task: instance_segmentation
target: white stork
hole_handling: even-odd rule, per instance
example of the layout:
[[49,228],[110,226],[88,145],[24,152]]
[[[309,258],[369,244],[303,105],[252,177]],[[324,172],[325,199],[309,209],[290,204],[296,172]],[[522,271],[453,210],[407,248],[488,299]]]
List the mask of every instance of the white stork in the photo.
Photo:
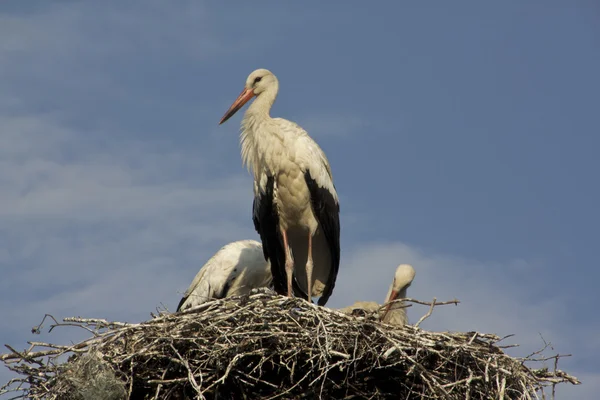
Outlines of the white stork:
[[[415,270],[410,264],[402,264],[397,267],[394,278],[384,302],[385,308],[380,314],[381,321],[393,325],[403,326],[408,322],[407,317],[406,310],[400,302],[390,304],[389,302],[399,299],[406,298],[406,293],[408,288],[411,284],[415,276]],[[354,305],[340,309],[339,311],[348,314],[353,314],[356,309],[365,310],[369,312],[376,312],[381,310],[382,306],[375,302],[356,302]]]
[[261,244],[253,240],[242,240],[227,244],[209,259],[196,275],[177,307],[178,312],[196,306],[213,299],[219,299],[235,295],[249,294],[252,289],[262,287],[270,287],[272,280],[270,265],[264,258]]
[[274,74],[265,69],[258,69],[251,73],[246,81],[245,88],[222,118],[219,124],[225,122],[252,98],[257,97],[246,112],[241,124],[241,151],[243,162],[254,174],[253,223],[262,240],[265,258],[270,260],[274,287],[279,294],[292,296],[292,292],[311,301],[312,296],[319,296],[318,305],[325,305],[334,288],[340,261],[340,245],[339,202],[328,161],[323,151],[299,125],[281,118],[271,118],[269,113],[278,93],[279,83]]

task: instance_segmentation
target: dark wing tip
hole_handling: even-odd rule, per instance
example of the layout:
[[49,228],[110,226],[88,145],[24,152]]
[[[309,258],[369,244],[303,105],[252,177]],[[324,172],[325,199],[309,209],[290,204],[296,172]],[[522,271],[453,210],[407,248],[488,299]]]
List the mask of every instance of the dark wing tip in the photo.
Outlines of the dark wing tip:
[[177,307],[176,312],[182,311],[182,309],[181,308],[187,299],[189,297],[183,297],[180,301]]
[[274,192],[274,176],[268,176],[264,191],[256,195],[253,204],[253,220],[255,228],[261,239],[265,260],[269,261],[271,265],[271,271],[273,279],[273,287],[278,294],[287,294],[285,274],[284,275],[285,254],[283,247],[282,237],[279,231],[279,218],[273,203]]
[[329,278],[322,295],[319,299],[317,305],[324,306],[327,302],[333,291],[339,268],[340,258],[340,232],[339,209],[339,203],[330,191],[320,186],[312,177],[308,169],[305,173],[305,181],[310,192],[313,211],[326,238],[331,252],[332,263]]

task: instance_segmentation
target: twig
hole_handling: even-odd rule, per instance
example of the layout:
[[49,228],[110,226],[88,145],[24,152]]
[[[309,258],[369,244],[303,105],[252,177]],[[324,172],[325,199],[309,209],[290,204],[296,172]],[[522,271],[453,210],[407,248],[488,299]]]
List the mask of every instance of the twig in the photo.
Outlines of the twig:
[[436,305],[436,299],[434,296],[433,302],[430,303],[430,307],[428,311],[425,315],[421,317],[415,325],[415,327],[419,327],[422,322],[430,316],[432,315],[434,308]]

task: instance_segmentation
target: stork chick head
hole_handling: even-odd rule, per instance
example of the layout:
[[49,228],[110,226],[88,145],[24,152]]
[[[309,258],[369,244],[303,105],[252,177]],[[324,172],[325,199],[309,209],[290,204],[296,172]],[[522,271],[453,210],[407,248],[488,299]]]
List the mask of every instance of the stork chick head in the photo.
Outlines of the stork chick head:
[[391,304],[389,302],[396,300],[401,295],[400,299],[406,296],[406,290],[412,282],[415,276],[415,270],[411,265],[407,264],[402,264],[397,267],[392,284],[390,287],[386,301],[387,305],[382,315],[381,320],[384,320],[385,316],[389,312],[391,308]]
[[228,120],[232,116],[240,109],[251,99],[255,96],[259,96],[260,94],[270,90],[273,92],[271,102],[274,100],[278,89],[278,81],[273,73],[266,69],[257,69],[248,76],[244,89],[238,97],[233,103],[219,122],[221,124]]
[[[412,282],[415,276],[415,270],[411,265],[407,264],[402,264],[397,267],[394,277],[394,280],[392,286],[392,292],[393,297],[397,297],[399,292],[408,287]],[[392,298],[388,300],[393,300]]]

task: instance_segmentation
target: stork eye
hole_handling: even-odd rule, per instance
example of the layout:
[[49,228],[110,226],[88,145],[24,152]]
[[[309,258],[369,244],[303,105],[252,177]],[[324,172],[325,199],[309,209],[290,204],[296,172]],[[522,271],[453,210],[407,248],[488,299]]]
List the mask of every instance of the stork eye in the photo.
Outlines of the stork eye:
[[256,77],[254,81],[254,85],[255,84],[261,81],[262,79],[262,77]]

